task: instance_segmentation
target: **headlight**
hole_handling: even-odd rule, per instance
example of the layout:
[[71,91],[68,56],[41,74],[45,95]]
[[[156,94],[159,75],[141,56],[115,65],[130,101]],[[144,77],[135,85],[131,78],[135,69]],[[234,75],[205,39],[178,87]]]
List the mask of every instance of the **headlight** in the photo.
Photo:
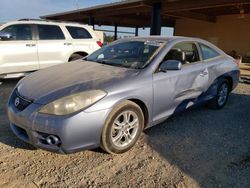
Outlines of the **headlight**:
[[102,99],[106,94],[106,92],[99,90],[91,90],[93,91],[88,91],[82,92],[75,94],[70,95],[59,99],[52,102],[46,105],[40,109],[39,113],[49,114],[56,115],[66,115],[71,114],[78,111],[86,108],[90,106],[96,102]]

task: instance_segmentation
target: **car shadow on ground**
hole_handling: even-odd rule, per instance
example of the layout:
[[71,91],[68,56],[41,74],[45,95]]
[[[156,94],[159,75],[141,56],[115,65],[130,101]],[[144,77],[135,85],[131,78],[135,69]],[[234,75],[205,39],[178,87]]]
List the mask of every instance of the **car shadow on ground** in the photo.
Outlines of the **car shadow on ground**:
[[8,99],[12,91],[19,80],[17,79],[12,79],[10,80],[0,80],[0,133],[1,131],[0,138],[0,142],[1,142],[12,147],[17,148],[25,149],[30,150],[34,150],[35,148],[28,144],[27,144],[16,137],[12,132],[10,128],[9,123],[6,112],[5,110]]
[[[221,110],[212,110],[205,107],[201,107],[191,110],[189,110],[170,119],[160,125],[151,128],[145,131],[147,138],[148,145],[155,151],[159,153],[163,158],[173,165],[177,166],[180,170],[193,179],[202,187],[249,187],[250,185],[249,179],[250,175],[250,120],[249,110],[250,104],[250,95],[231,94],[228,104]],[[241,169],[240,173],[234,173],[235,171]]]

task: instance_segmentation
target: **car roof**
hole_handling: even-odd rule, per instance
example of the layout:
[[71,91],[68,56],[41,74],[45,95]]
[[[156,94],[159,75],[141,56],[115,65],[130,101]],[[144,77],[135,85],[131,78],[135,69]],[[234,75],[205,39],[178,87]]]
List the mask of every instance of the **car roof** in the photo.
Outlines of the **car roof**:
[[182,40],[185,41],[195,41],[199,42],[200,41],[205,41],[199,38],[192,37],[176,36],[148,36],[146,37],[131,37],[123,39],[120,40],[127,41],[125,40],[130,41],[131,39],[131,41],[135,40],[148,41],[158,41],[167,42],[175,40],[182,41]]
[[121,42],[132,41],[144,41],[161,42],[180,42],[196,42],[204,44],[214,49],[220,53],[223,54],[225,54],[222,50],[213,44],[207,41],[200,38],[193,37],[175,36],[148,36],[146,37],[132,37],[123,39],[119,39],[117,42],[117,43]]

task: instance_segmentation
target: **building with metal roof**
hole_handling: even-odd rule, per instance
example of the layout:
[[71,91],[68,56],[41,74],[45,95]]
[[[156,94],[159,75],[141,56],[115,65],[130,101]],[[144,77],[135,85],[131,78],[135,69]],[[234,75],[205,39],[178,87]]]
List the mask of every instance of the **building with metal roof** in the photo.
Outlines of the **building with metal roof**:
[[250,0],[168,0],[127,0],[114,3],[86,8],[60,13],[42,16],[41,18],[46,19],[70,21],[74,21],[93,25],[103,25],[114,26],[115,38],[117,37],[117,27],[122,26],[135,28],[135,35],[138,35],[138,28],[150,27],[150,35],[161,35],[161,26],[175,28],[175,34],[178,35],[191,36],[204,38],[214,43],[226,51],[235,50],[244,56],[244,53],[250,52],[250,42],[248,42],[250,37]]

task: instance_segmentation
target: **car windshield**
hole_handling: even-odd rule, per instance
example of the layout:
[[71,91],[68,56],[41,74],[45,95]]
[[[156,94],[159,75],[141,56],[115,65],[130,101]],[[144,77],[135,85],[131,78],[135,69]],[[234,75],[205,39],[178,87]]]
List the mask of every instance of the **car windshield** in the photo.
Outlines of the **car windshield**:
[[158,49],[162,46],[163,42],[155,41],[128,41],[124,42],[121,42],[105,46],[87,57],[84,59],[86,60],[109,65],[137,69],[141,69],[145,67]]

